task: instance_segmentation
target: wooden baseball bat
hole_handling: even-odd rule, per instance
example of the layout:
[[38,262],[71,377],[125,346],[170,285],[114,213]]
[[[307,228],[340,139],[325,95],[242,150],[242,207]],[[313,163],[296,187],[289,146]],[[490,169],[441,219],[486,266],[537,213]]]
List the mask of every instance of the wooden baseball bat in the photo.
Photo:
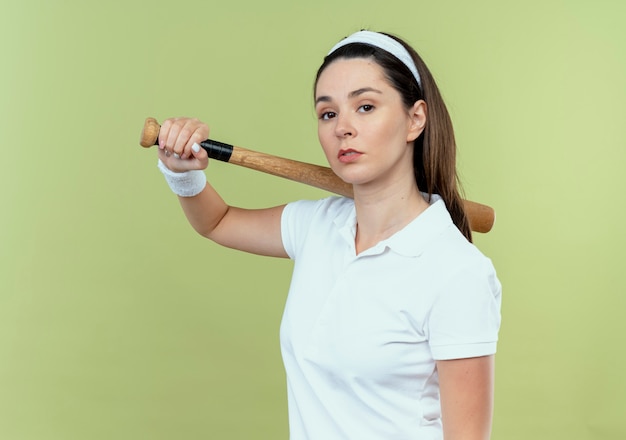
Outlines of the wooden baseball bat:
[[[348,184],[339,178],[330,168],[267,154],[208,139],[200,143],[201,147],[206,150],[210,158],[241,166],[291,180],[347,197],[353,197],[352,185]],[[495,213],[492,207],[472,201],[464,200],[464,207],[469,220],[472,231],[486,233],[491,230],[495,221]],[[160,126],[155,118],[147,117],[141,134],[140,145],[146,148],[157,145]]]

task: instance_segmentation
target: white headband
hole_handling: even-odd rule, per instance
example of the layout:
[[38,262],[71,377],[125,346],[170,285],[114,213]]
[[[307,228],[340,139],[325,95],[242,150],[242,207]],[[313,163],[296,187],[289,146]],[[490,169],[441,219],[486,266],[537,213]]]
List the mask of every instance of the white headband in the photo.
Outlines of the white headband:
[[402,62],[412,73],[421,88],[421,79],[414,62],[411,56],[404,46],[394,39],[383,34],[370,31],[359,31],[347,37],[339,42],[329,51],[328,56],[338,49],[348,44],[355,43],[361,43],[373,46],[382,49],[391,54]]

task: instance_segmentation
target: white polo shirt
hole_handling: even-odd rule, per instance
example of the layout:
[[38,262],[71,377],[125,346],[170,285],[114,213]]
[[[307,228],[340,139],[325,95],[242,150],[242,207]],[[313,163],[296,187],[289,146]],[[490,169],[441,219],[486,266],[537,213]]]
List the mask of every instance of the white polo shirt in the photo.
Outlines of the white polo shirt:
[[501,287],[490,261],[465,239],[454,225],[442,201],[436,196],[430,207],[402,230],[357,256],[355,250],[356,217],[353,199],[331,197],[318,201],[301,201],[290,204],[285,208],[282,219],[282,232],[285,249],[295,263],[292,281],[281,325],[281,348],[287,376],[289,417],[291,440],[442,439],[441,416],[438,381],[434,360],[482,356],[495,353],[500,320]]

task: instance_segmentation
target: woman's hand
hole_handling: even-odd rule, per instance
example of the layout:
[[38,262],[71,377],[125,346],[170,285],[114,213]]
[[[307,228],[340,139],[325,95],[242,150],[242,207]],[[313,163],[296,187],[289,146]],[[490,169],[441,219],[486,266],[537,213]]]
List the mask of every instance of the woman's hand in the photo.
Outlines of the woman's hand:
[[164,163],[166,167],[175,172],[183,172],[193,170],[204,170],[208,165],[208,156],[205,150],[193,144],[198,144],[208,138],[209,134],[209,126],[195,118],[171,118],[164,121],[161,126],[159,134],[158,158]]

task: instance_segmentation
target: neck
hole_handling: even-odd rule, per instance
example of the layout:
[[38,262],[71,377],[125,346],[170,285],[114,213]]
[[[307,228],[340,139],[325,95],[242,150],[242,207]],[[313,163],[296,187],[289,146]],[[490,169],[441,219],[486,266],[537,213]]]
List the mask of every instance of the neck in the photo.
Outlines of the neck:
[[429,204],[419,191],[414,182],[408,184],[390,185],[381,190],[356,186],[354,188],[354,196],[357,219],[357,231],[355,242],[357,254],[390,237],[402,229],[428,208]]

